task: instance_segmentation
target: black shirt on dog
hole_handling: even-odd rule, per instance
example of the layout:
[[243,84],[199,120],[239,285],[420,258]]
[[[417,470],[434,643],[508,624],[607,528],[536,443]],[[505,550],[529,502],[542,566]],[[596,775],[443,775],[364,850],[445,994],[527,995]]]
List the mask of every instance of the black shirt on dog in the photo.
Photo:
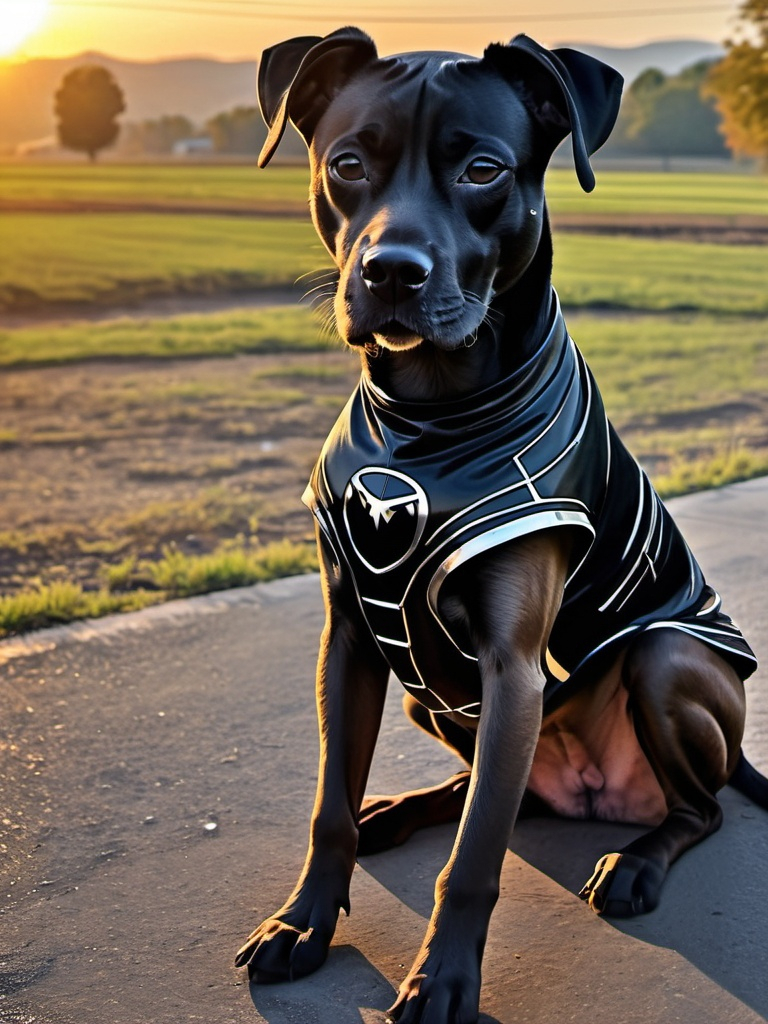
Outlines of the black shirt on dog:
[[412,695],[434,713],[457,711],[474,718],[480,714],[481,679],[468,631],[440,615],[438,596],[448,574],[476,555],[515,538],[546,528],[571,527],[576,539],[570,575],[548,646],[553,657],[569,673],[566,681],[550,678],[545,691],[545,712],[558,705],[612,656],[615,645],[648,628],[671,627],[688,632],[717,651],[745,678],[756,668],[755,657],[737,627],[720,609],[720,599],[707,584],[684,539],[644,473],[611,428],[593,377],[568,333],[558,306],[552,327],[536,354],[513,375],[480,392],[442,403],[411,403],[394,400],[363,377],[326,441],[303,498],[319,522],[342,573],[351,573],[363,614],[393,672]]

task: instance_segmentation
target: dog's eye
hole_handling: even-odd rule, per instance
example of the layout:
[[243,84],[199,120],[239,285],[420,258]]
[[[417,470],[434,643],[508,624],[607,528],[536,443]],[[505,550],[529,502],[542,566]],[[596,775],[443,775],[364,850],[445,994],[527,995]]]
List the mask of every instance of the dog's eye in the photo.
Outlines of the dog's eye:
[[367,177],[365,168],[361,160],[353,154],[343,154],[331,161],[330,169],[333,174],[340,179],[346,181],[357,181],[365,179]]
[[469,183],[481,185],[489,184],[496,180],[507,168],[502,164],[490,158],[484,157],[479,157],[470,162],[458,181],[465,183]]

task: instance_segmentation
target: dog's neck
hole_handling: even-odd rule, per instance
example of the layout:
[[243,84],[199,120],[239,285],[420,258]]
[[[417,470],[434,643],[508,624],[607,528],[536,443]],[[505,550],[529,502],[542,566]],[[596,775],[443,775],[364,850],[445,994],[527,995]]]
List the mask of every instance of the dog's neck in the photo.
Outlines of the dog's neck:
[[412,402],[437,402],[458,398],[481,390],[508,376],[536,351],[549,325],[552,296],[551,285],[552,253],[550,232],[545,228],[535,256],[520,279],[491,302],[488,313],[475,338],[466,339],[465,346],[447,352],[425,341],[416,348],[401,352],[393,352],[382,349],[369,350],[362,354],[363,373],[380,389],[396,400]]

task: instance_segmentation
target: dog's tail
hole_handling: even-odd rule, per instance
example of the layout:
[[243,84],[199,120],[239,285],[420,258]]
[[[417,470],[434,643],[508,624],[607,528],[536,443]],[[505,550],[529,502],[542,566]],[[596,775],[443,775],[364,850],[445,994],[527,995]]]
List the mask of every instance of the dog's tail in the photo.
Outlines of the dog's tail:
[[742,750],[735,769],[729,781],[730,786],[749,798],[760,807],[768,810],[768,780],[749,763]]

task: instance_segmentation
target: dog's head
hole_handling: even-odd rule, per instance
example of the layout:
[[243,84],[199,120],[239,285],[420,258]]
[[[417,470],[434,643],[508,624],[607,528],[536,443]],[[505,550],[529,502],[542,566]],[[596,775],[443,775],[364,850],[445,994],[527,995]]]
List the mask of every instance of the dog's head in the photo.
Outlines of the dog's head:
[[426,340],[445,350],[456,348],[477,331],[494,296],[520,280],[538,248],[545,219],[542,179],[553,150],[571,132],[577,177],[585,191],[595,187],[589,157],[607,138],[618,112],[622,81],[616,71],[587,55],[568,49],[549,51],[522,35],[508,45],[489,45],[481,59],[453,53],[417,52],[379,59],[373,40],[356,28],[344,28],[324,37],[295,38],[265,51],[259,70],[259,100],[270,130],[258,163],[263,167],[272,158],[289,118],[308,143],[312,171],[311,204],[314,224],[340,271],[334,311],[341,336],[352,346],[375,341],[389,349],[409,349]]

